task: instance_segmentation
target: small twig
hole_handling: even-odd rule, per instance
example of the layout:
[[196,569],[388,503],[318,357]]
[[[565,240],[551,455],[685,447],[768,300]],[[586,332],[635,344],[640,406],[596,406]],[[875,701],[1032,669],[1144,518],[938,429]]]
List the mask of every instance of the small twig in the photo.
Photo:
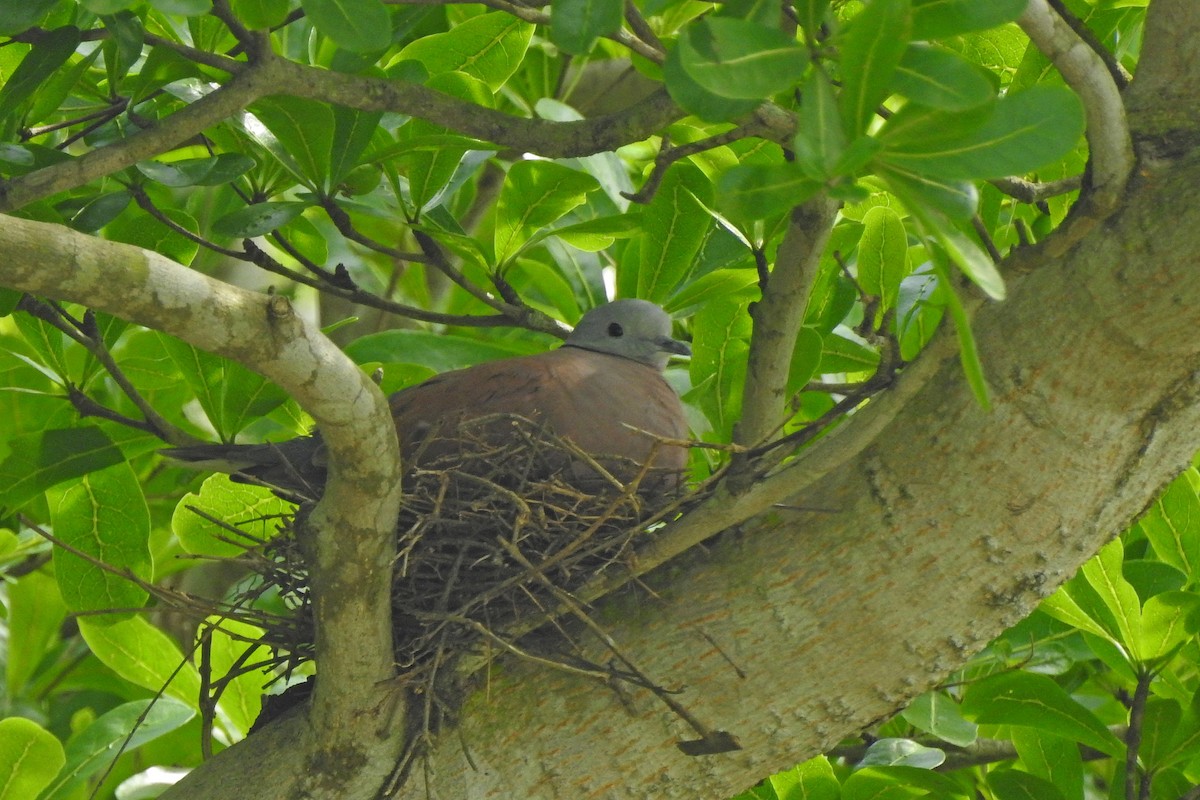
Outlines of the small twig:
[[1082,185],[1082,176],[1075,175],[1054,181],[1039,183],[1016,177],[1007,177],[995,179],[988,182],[1001,192],[1021,202],[1031,204],[1037,203],[1047,199],[1079,190]]

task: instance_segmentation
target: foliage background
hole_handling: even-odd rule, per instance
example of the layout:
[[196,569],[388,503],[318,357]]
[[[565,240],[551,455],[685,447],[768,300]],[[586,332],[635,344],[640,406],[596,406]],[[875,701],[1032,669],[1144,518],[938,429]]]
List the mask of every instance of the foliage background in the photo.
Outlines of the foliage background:
[[[996,258],[1059,227],[1076,196],[1087,155],[1082,104],[1016,22],[1024,2],[706,3],[554,3],[549,11],[517,4],[385,4],[375,1],[42,0],[0,10],[0,164],[6,210],[156,251],[203,273],[288,296],[392,391],[447,369],[548,347],[565,322],[614,294],[660,301],[694,343],[694,358],[667,376],[685,398],[697,439],[750,445],[840,421],[838,399],[875,393],[945,325],[954,325],[966,379],[987,405],[986,366],[975,357],[968,314],[980,296],[1005,297]],[[237,636],[213,635],[210,674],[191,662],[191,637],[146,607],[147,592],[44,540],[38,531],[150,582],[184,578],[201,558],[230,551],[182,508],[199,502],[223,516],[263,514],[271,500],[164,466],[155,451],[166,441],[284,438],[305,431],[310,421],[280,390],[240,365],[108,315],[0,290],[0,419],[3,599],[4,720],[0,720],[0,797],[153,796],[157,785],[247,734],[262,682],[251,676],[227,685],[214,710],[200,700],[212,677],[247,652]],[[1188,471],[1127,535],[968,666],[867,736],[749,790],[752,797],[1196,797],[1200,771],[1196,566],[1200,553],[1200,475]],[[799,208],[815,214],[838,203],[841,210],[793,303],[807,309],[792,335],[783,392],[788,414],[741,429],[753,327],[750,310],[789,243]],[[1114,73],[1136,70],[1144,3],[1073,1],[1064,5],[1109,56]],[[508,123],[511,118],[568,122],[613,114],[547,135]],[[725,464],[719,450],[696,450],[693,478],[702,481]],[[127,165],[83,157],[132,140]],[[175,126],[185,108],[212,114],[195,130]],[[340,74],[379,79],[380,84],[338,84]],[[385,81],[404,101],[371,92]]]

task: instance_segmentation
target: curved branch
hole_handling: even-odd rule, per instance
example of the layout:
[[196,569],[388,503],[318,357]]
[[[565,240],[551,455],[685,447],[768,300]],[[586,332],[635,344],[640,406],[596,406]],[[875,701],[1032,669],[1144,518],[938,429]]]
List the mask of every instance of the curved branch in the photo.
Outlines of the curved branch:
[[380,718],[380,685],[393,676],[390,582],[395,522],[400,504],[399,451],[386,400],[366,375],[314,327],[297,317],[286,298],[242,290],[187,269],[149,250],[99,239],[56,225],[4,216],[0,221],[0,244],[6,256],[0,264],[0,285],[89,306],[176,336],[204,350],[234,359],[276,382],[310,413],[320,428],[330,454],[330,472],[323,500],[314,509],[302,533],[310,556],[316,619],[318,659],[322,675],[309,712],[312,734],[296,754],[308,762],[337,760],[344,783],[324,788],[304,785],[320,777],[298,769],[290,775],[296,790],[292,796],[351,798],[364,795],[347,790],[356,785],[376,789],[383,781],[402,743],[403,724]]
[[243,69],[223,85],[159,123],[124,140],[0,184],[0,212],[15,210],[51,195],[74,188],[170,150],[236,114],[255,101],[271,94],[286,94],[367,111],[390,111],[415,116],[487,142],[549,157],[573,157],[608,151],[644,139],[684,115],[663,89],[619,112],[582,120],[562,122],[523,118],[484,108],[417,84],[368,76],[331,72],[267,55]]
[[1134,166],[1133,145],[1120,90],[1102,59],[1045,0],[1029,0],[1028,6],[1017,21],[1039,50],[1050,59],[1068,84],[1082,100],[1086,115],[1086,135],[1090,152],[1090,185],[1083,200],[1086,205],[1060,240],[1063,246],[1069,245],[1090,228],[1115,210]]

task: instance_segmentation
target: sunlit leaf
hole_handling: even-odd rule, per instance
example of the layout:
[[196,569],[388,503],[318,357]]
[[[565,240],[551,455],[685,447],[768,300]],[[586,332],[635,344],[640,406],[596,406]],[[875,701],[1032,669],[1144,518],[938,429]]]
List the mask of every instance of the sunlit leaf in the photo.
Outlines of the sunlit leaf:
[[391,42],[391,20],[386,8],[380,0],[301,0],[301,6],[315,27],[341,47],[352,51],[366,53],[385,50]]
[[733,99],[763,99],[797,84],[808,62],[807,52],[792,38],[780,30],[749,21],[722,17],[709,17],[687,26],[681,34],[678,44],[680,64],[689,77],[705,90],[722,97]]

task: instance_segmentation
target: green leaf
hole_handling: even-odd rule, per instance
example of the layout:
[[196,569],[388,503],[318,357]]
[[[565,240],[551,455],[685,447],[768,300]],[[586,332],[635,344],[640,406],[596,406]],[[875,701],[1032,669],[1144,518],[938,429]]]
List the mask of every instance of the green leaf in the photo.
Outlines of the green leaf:
[[847,26],[841,50],[840,72],[842,83],[839,105],[847,139],[855,139],[866,130],[877,109],[890,93],[893,76],[907,46],[911,21],[910,0],[870,0]]
[[1200,575],[1200,499],[1189,480],[1189,474],[1194,477],[1197,473],[1194,468],[1172,482],[1168,489],[1139,522],[1141,529],[1145,534],[1158,558],[1188,575]]
[[805,170],[795,163],[784,162],[777,164],[738,164],[725,171],[718,180],[717,189],[720,210],[733,220],[743,223],[784,213],[816,195],[823,187],[822,183],[808,176]]
[[84,426],[77,428],[48,430],[16,436],[9,440],[10,453],[0,466],[0,507],[10,512],[58,483],[121,463],[124,459],[123,453],[104,431],[94,426]]
[[965,694],[962,707],[964,715],[980,724],[1004,724],[1025,726],[1077,741],[1113,756],[1123,754],[1124,746],[1094,714],[1075,701],[1049,677],[1026,672],[1012,672],[990,677],[969,686]]
[[718,96],[732,99],[761,100],[792,87],[798,82],[808,64],[808,52],[783,31],[750,21],[723,17],[707,17],[691,24],[682,30],[677,46],[682,68],[693,81],[704,89]]
[[518,252],[527,239],[539,229],[559,220],[570,211],[584,202],[588,193],[600,187],[590,175],[554,162],[538,160],[522,160],[513,164],[505,178],[497,204],[494,243],[496,265],[503,265]]
[[[205,620],[213,627],[208,665],[214,677],[219,679],[238,667],[239,658],[243,665],[267,659],[271,653],[270,646],[252,643],[262,638],[264,631],[252,625],[223,617],[212,616]],[[237,740],[243,738],[262,711],[263,679],[261,672],[249,671],[230,679],[222,688],[218,705],[218,718],[232,739]]]
[[493,92],[499,91],[516,71],[523,60],[535,27],[500,11],[478,16],[456,25],[449,31],[420,38],[406,46],[393,60],[392,64],[407,59],[422,62],[431,75],[454,71],[464,72],[486,83]]
[[751,291],[756,296],[758,277],[754,270],[744,269],[728,269],[710,272],[694,280],[687,281],[663,303],[664,309],[674,316],[687,316],[706,303],[717,298],[746,294]]
[[[56,536],[67,545],[116,570],[127,571],[145,581],[153,577],[149,546],[150,516],[138,479],[128,464],[120,464],[83,476],[76,482],[48,490],[47,499]],[[116,609],[124,610],[140,608],[148,600],[148,593],[129,579],[115,575],[80,555],[56,547],[54,554],[55,575],[67,607],[76,612]]]
[[393,364],[398,363],[417,364],[439,373],[511,356],[528,354],[545,348],[518,342],[502,341],[485,341],[464,336],[438,334],[420,330],[391,330],[361,337],[345,347],[346,354],[358,364],[371,363]]
[[876,172],[898,196],[903,196],[943,214],[954,222],[965,222],[970,220],[978,209],[979,199],[978,190],[973,183],[966,181],[956,181],[930,177],[884,164],[878,164]]
[[710,181],[692,165],[677,164],[669,168],[657,192],[643,213],[642,220],[643,233],[636,272],[637,283],[636,296],[658,302],[671,295],[690,270],[711,223],[711,217],[706,207],[711,189]]
[[908,238],[900,215],[890,207],[876,206],[868,210],[863,219],[864,230],[859,242],[857,262],[857,280],[866,294],[882,299],[880,312],[893,308],[896,304],[901,280],[908,274]]
[[924,43],[910,43],[897,68],[893,88],[914,102],[937,109],[953,111],[975,107],[993,100],[995,95],[990,74],[949,49]]
[[823,181],[838,173],[837,167],[847,145],[837,108],[837,102],[831,82],[822,70],[814,69],[804,85],[800,104],[798,130],[793,142],[797,163],[808,177]]
[[334,133],[332,139],[330,164],[327,186],[330,190],[344,180],[347,174],[357,166],[360,158],[370,144],[377,127],[382,117],[382,112],[364,112],[338,105],[333,107],[334,121]]
[[1170,698],[1153,696],[1147,699],[1142,718],[1141,739],[1138,756],[1150,769],[1157,770],[1170,764],[1173,756],[1172,751],[1180,730],[1180,722],[1183,717],[1183,709],[1178,701]]
[[391,18],[381,0],[301,0],[301,6],[314,27],[340,47],[354,52],[365,53],[381,52],[391,44],[392,38]]
[[575,248],[589,252],[599,252],[609,247],[618,239],[630,238],[641,233],[638,219],[630,215],[602,217],[553,228],[548,228],[530,237],[529,244],[551,236],[556,237]]
[[912,38],[916,40],[938,39],[995,27],[1014,20],[1023,12],[1028,0],[988,0],[984,3],[977,0],[912,0]]
[[[199,243],[164,225],[148,222],[146,217],[133,214],[125,214],[106,227],[105,234],[106,239],[135,245],[162,254],[173,260],[186,265],[191,263],[199,250]],[[199,223],[184,211],[174,208],[161,209],[162,214],[182,229],[199,235]]]
[[288,96],[273,96],[256,101],[249,109],[277,139],[278,147],[271,148],[273,153],[308,186],[328,189],[334,150],[335,121],[333,108],[329,104]]
[[[776,798],[786,798],[786,800],[840,800],[840,784],[827,757],[819,756],[795,766],[791,769],[770,776],[767,780]],[[755,794],[749,795],[756,800],[759,796]]]
[[168,163],[149,161],[138,162],[136,169],[151,180],[169,187],[210,186],[226,183],[254,168],[257,162],[248,156],[238,153],[223,153],[213,157],[185,159]]
[[858,766],[906,766],[929,770],[936,768],[945,762],[946,755],[943,750],[924,746],[913,740],[901,738],[881,738],[872,743],[860,761]]
[[681,62],[680,49],[677,45],[669,50],[663,68],[663,79],[671,98],[682,108],[703,120],[713,122],[732,120],[752,110],[759,104],[759,100],[751,99],[736,100],[720,96],[700,86],[685,70]]
[[880,361],[878,352],[857,342],[833,332],[822,337],[821,359],[819,368],[822,373],[858,373],[874,371]]
[[1026,727],[1009,728],[1011,739],[1025,770],[1031,774],[1051,782],[1067,800],[1083,800],[1084,773],[1083,764],[1078,745],[1073,741]]
[[571,54],[582,55],[590,49],[598,37],[613,33],[620,28],[623,18],[623,0],[554,0],[551,4],[550,39],[560,49]]
[[267,29],[280,24],[286,19],[289,9],[289,0],[231,0],[231,7],[234,13],[243,23],[246,27],[255,30]]
[[56,779],[39,800],[66,800],[75,796],[76,790],[89,778],[107,767],[120,747],[128,752],[181,727],[197,713],[192,707],[170,697],[163,697],[155,700],[139,700],[123,704],[102,715],[84,730],[70,740],[65,751],[65,765]]
[[958,705],[943,692],[931,691],[917,697],[901,714],[904,719],[915,727],[931,734],[948,743],[962,747],[967,747],[975,743],[978,736],[977,726],[965,719],[962,715]]
[[200,695],[200,676],[196,668],[184,657],[174,639],[139,615],[118,619],[85,616],[78,619],[80,632],[92,653],[103,663],[124,679],[154,692],[165,689],[165,695],[172,697],[194,709]]
[[1141,638],[1141,616],[1140,601],[1134,589],[1124,577],[1122,573],[1124,546],[1120,540],[1113,540],[1081,568],[1081,573],[1108,609],[1116,623],[1120,643],[1133,652]]
[[728,441],[734,425],[740,417],[751,329],[751,321],[747,310],[748,300],[734,297],[717,299],[702,307],[693,318],[693,355],[689,366],[694,388],[689,397],[696,400],[713,427],[718,441]]
[[882,163],[922,175],[950,179],[985,179],[1024,174],[1062,158],[1075,148],[1083,132],[1084,120],[1082,105],[1075,94],[1063,86],[1041,85],[1000,97],[980,127],[957,139],[945,139],[946,115],[932,113],[900,130],[885,125],[879,136],[884,146],[878,157]]
[[65,762],[63,747],[56,737],[31,720],[21,717],[0,718],[0,800],[27,800],[38,797],[44,788],[50,784],[59,773]]
[[[214,474],[203,482],[199,493],[187,493],[176,505],[171,521],[171,528],[185,551],[192,555],[216,557],[235,557],[243,554],[246,549],[275,537],[281,519],[294,508],[265,487],[233,482],[226,474]],[[229,531],[227,525],[244,532],[245,539]],[[214,523],[196,511],[221,521],[224,525]]]
[[67,611],[54,578],[43,569],[6,582],[7,592],[7,614],[8,644],[5,676],[9,697],[15,698],[25,696],[26,685],[34,676],[39,664],[53,644],[59,641],[60,628]]
[[30,28],[41,24],[47,15],[54,7],[58,0],[23,0],[23,2],[0,3],[0,35],[9,36],[25,31]]
[[1195,633],[1196,629],[1197,612],[1200,608],[1200,595],[1191,592],[1177,591],[1163,593],[1148,599],[1141,611],[1141,626],[1140,637],[1133,645],[1132,649],[1136,657],[1143,661],[1149,661],[1168,655]]
[[1044,779],[1015,769],[1001,769],[990,772],[987,776],[987,782],[997,800],[1064,800],[1063,794],[1055,785]]
[[174,14],[184,16],[198,16],[209,13],[212,7],[212,0],[151,0],[151,6],[166,14]]
[[65,26],[48,32],[32,48],[0,88],[0,122],[12,115],[19,105],[36,91],[40,85],[65,63],[74,52],[81,40],[80,30],[73,26]]
[[214,233],[231,238],[250,238],[266,234],[284,225],[299,215],[309,206],[305,202],[283,201],[281,202],[263,202],[241,208],[227,214],[215,220],[212,227]]
[[131,194],[123,189],[98,195],[81,208],[71,219],[71,226],[78,230],[90,233],[96,232],[116,219],[131,202]]

